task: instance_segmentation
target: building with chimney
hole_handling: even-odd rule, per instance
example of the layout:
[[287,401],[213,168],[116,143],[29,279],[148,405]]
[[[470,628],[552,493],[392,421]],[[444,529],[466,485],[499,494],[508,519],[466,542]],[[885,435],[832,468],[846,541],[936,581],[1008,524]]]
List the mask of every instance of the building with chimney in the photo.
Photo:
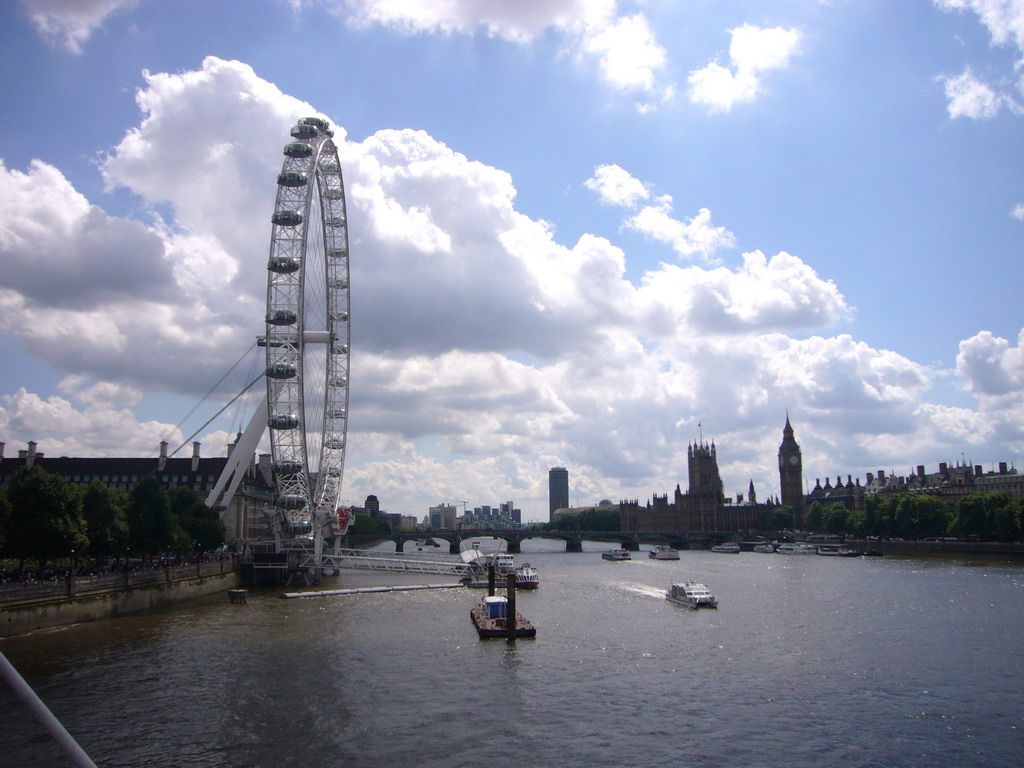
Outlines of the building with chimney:
[[[62,478],[68,484],[86,486],[97,480],[110,489],[130,491],[142,477],[154,476],[164,488],[189,487],[204,501],[212,490],[228,461],[228,457],[200,457],[200,442],[192,443],[192,455],[188,458],[174,458],[167,455],[167,442],[161,442],[159,456],[155,458],[133,458],[99,457],[95,458],[49,457],[36,450],[37,443],[28,442],[27,450],[19,450],[17,457],[4,457],[4,444],[0,442],[0,488],[7,489],[14,474],[22,467],[38,466]],[[275,495],[269,455],[263,454],[249,463],[230,503],[221,513],[227,542],[273,540],[264,509],[274,503]],[[232,444],[227,447],[229,456],[236,444]]]

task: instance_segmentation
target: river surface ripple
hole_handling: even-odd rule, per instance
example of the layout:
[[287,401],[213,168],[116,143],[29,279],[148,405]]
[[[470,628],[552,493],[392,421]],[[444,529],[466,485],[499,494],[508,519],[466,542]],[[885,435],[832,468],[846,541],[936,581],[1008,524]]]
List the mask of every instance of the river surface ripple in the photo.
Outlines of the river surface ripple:
[[[680,562],[649,560],[642,551],[629,562],[603,562],[597,545],[575,554],[543,549],[551,544],[528,541],[516,561],[529,560],[541,571],[541,589],[517,594],[520,611],[539,628],[536,640],[479,641],[467,617],[482,592],[459,589],[282,600],[275,591],[250,594],[247,605],[229,605],[225,594],[180,605],[171,610],[46,631],[0,641],[2,649],[100,767],[434,766],[686,766],[1024,766],[1024,566],[1013,563],[682,552]],[[70,764],[10,691],[0,682],[0,766],[61,766]],[[689,611],[663,598],[669,584],[689,579],[705,581],[721,602],[718,610]],[[345,572],[325,587],[439,582],[437,577]]]

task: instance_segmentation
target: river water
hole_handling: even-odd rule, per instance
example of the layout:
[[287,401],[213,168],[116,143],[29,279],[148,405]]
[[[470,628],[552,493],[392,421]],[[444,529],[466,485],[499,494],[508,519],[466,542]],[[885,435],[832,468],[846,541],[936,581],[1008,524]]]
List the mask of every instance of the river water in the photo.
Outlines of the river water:
[[[40,632],[0,641],[0,647],[100,767],[469,766],[488,768],[562,766],[1000,766],[1024,766],[1024,567],[1014,563],[683,552],[678,562],[649,560],[642,551],[629,562],[604,562],[597,552],[610,545],[586,545],[583,554],[554,551],[550,542],[525,542],[523,556],[541,571],[541,589],[516,595],[520,610],[539,630],[535,640],[479,640],[468,618],[482,591],[457,589],[284,600],[275,592],[250,593],[247,605],[230,605],[222,594],[160,612]],[[70,764],[5,686],[0,682],[0,766],[60,766]],[[689,611],[663,597],[671,582],[704,580],[721,602],[718,610]],[[325,587],[444,582],[444,578],[345,572]]]

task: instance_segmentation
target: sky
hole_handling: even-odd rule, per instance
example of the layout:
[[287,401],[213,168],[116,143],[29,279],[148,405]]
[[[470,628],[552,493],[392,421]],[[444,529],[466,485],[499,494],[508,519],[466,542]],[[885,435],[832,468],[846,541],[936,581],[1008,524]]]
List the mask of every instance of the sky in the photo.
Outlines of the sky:
[[47,456],[149,456],[195,439],[206,457],[221,455],[256,403],[246,397],[205,425],[262,364],[245,356],[264,329],[267,256],[281,150],[297,117],[321,115],[334,125],[349,210],[352,289],[350,423],[342,499],[357,505],[374,493],[385,511],[423,517],[432,504],[516,504],[526,521],[548,519],[548,468],[566,466],[573,506],[687,490],[687,448],[713,440],[727,497],[755,488],[759,501],[779,494],[777,452],[787,414],[803,451],[804,483],[961,462],[991,468],[1024,454],[1024,319],[1021,308],[1024,237],[1024,0],[638,0],[173,0],[22,0],[0,4],[0,437],[8,457],[31,441]]

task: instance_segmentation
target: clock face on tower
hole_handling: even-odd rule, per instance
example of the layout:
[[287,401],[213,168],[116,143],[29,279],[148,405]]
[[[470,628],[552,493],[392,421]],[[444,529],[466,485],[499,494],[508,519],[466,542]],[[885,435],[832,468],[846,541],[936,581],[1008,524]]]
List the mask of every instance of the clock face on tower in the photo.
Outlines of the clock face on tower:
[[788,460],[790,465],[796,466],[799,462],[799,457],[795,455],[791,455]]

